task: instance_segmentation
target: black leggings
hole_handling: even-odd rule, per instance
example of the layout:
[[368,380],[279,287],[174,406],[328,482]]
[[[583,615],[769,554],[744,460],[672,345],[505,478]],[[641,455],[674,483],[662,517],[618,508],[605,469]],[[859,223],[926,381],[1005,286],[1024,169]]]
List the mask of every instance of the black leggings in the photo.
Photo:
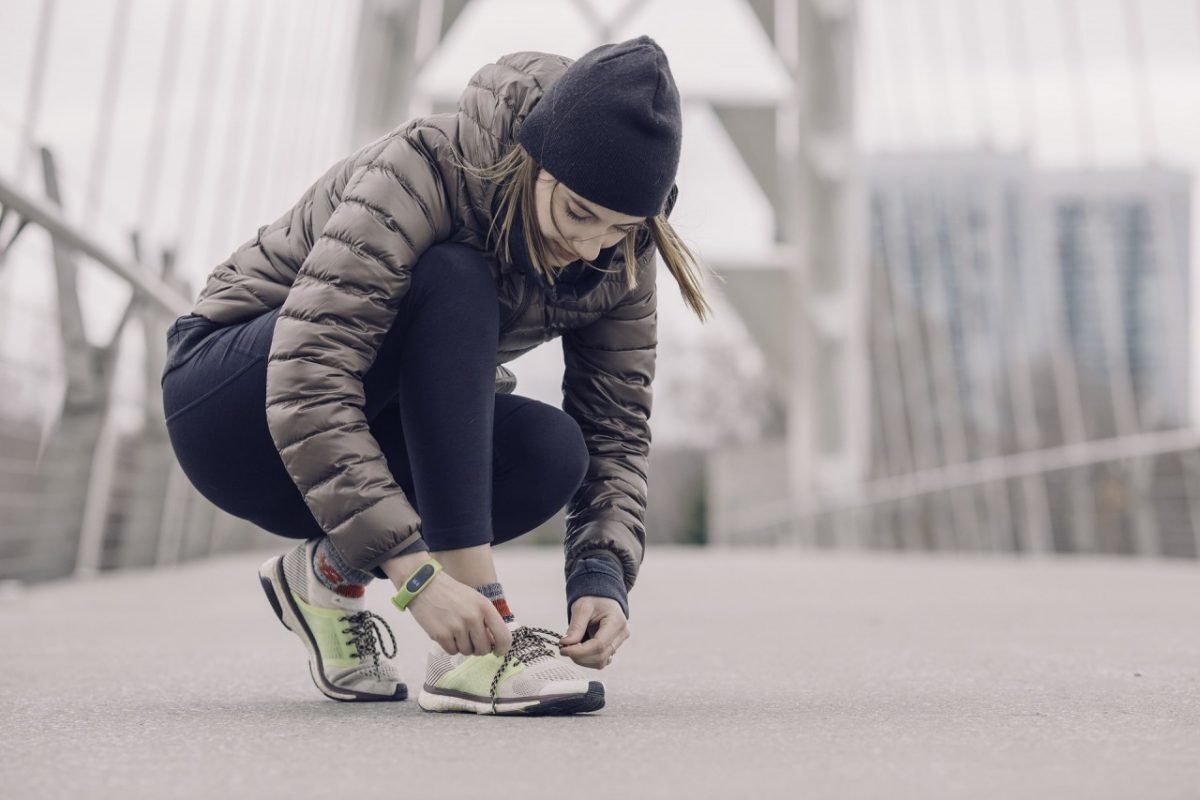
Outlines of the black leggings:
[[[561,409],[530,398],[495,392],[499,307],[496,283],[482,255],[464,244],[441,244],[429,249],[413,269],[411,285],[369,371],[364,375],[365,415],[395,479],[422,518],[422,536],[432,551],[502,543],[533,529],[564,507],[585,476],[589,457],[579,425]],[[267,426],[265,408],[266,362],[279,309],[248,321],[217,329],[193,345],[163,377],[163,401],[170,440],[182,469],[200,493],[224,511],[284,537],[307,538],[324,534],[283,465]]]

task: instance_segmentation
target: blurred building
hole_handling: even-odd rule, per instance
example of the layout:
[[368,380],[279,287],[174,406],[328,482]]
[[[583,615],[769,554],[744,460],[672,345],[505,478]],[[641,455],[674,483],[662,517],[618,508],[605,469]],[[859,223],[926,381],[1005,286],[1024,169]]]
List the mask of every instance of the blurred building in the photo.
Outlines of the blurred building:
[[1150,167],[1133,170],[1047,173],[1037,175],[1037,218],[1050,226],[1052,250],[1049,256],[1061,274],[1066,329],[1080,377],[1092,437],[1111,436],[1138,430],[1177,428],[1189,422],[1191,342],[1189,230],[1191,177],[1180,172]]
[[1190,213],[1190,176],[1160,168],[1074,173],[1038,171],[1022,155],[981,152],[876,156],[868,161],[871,283],[872,476],[891,475],[1077,441],[1181,427],[1189,423],[1190,325],[1187,220]]
[[1018,426],[1010,386],[1016,379],[1013,363],[1029,364],[1039,345],[1030,340],[1024,302],[1038,278],[1028,224],[1032,214],[1030,169],[1023,159],[1002,154],[928,154],[878,156],[867,163],[870,283],[868,324],[873,406],[870,476],[894,475],[956,463],[1019,447],[1013,434]]
[[870,241],[869,341],[872,408],[871,456],[854,535],[876,544],[961,549],[1194,553],[1195,477],[1175,450],[1120,462],[1109,453],[1142,453],[1149,433],[1190,428],[1191,323],[1188,236],[1191,176],[1159,167],[1071,172],[1039,170],[1022,154],[983,151],[882,155],[866,161]]
[[1151,553],[1195,557],[1200,539],[1200,464],[1196,457],[1191,404],[1190,175],[1161,167],[1073,172],[1041,170],[1020,152],[977,151],[895,153],[868,157],[863,162],[869,414],[868,461],[859,480],[835,495],[817,491],[797,496],[772,476],[788,462],[782,440],[722,453],[710,461],[714,536],[718,541],[796,541],[826,547],[855,546],[913,549]]
[[1078,441],[1189,425],[1190,330],[1188,235],[1190,176],[1160,168],[1072,173],[1042,172],[1018,154],[953,154],[889,155],[870,159],[871,376],[875,406],[872,416],[872,476],[889,475]]

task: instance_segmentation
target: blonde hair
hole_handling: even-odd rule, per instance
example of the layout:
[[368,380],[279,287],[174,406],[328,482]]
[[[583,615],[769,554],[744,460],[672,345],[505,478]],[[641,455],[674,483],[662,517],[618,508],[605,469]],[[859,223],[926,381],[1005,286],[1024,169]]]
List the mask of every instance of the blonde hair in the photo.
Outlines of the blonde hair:
[[[479,178],[499,184],[499,203],[489,225],[487,244],[497,256],[511,262],[510,235],[518,208],[521,213],[524,234],[532,264],[550,285],[554,285],[556,268],[549,266],[550,256],[547,245],[536,222],[536,182],[540,169],[535,160],[520,143],[514,143],[504,156],[491,166],[478,167],[468,164],[455,152],[452,156],[458,166]],[[627,289],[632,290],[638,287],[636,253],[639,236],[648,233],[679,287],[684,300],[702,322],[712,310],[704,296],[699,277],[700,262],[670,224],[664,213],[648,217],[645,224],[630,229],[621,243],[624,260],[624,273]],[[618,270],[599,270],[611,273]]]

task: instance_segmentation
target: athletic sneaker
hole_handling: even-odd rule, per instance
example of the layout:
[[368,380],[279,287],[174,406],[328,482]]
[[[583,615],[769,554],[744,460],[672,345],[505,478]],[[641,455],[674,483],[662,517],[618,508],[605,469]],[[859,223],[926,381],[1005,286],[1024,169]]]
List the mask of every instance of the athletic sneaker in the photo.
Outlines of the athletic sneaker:
[[[319,539],[313,538],[264,563],[259,570],[260,582],[275,613],[284,626],[300,637],[309,653],[309,672],[317,688],[329,698],[344,701],[399,701],[407,698],[407,688],[390,662],[383,659],[396,656],[396,641],[385,619],[365,609],[365,597],[350,598],[337,594],[320,582],[313,569],[313,552]],[[391,653],[383,644],[383,630],[391,641]]]
[[550,630],[507,623],[513,638],[512,646],[502,659],[491,653],[484,655],[448,654],[437,644],[429,654],[426,679],[418,698],[418,705],[426,711],[437,712],[455,711],[504,715],[565,715],[598,710],[604,706],[605,691],[602,681],[592,680],[573,663],[558,653],[558,641],[562,636]]

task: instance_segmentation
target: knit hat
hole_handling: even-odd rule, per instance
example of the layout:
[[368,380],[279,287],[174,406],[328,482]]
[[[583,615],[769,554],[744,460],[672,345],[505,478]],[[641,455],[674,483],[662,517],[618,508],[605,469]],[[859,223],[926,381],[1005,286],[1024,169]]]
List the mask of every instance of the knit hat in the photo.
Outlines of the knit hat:
[[644,35],[621,42],[597,46],[572,63],[535,104],[517,131],[517,139],[541,167],[582,197],[609,209],[632,216],[652,216],[661,212],[679,166],[682,133],[680,100],[665,53],[653,39]]

